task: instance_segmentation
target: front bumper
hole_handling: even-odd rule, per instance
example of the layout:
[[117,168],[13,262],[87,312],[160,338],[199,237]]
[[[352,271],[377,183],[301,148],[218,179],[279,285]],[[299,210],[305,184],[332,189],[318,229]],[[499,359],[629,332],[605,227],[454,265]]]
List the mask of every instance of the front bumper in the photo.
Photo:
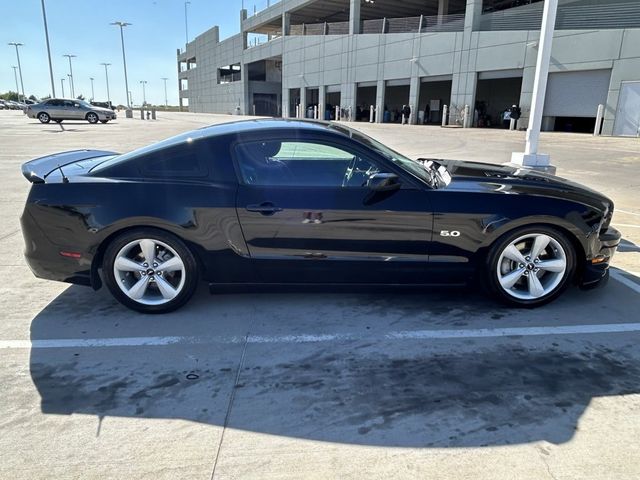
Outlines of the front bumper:
[[580,286],[584,288],[591,288],[596,286],[604,279],[608,278],[608,273],[611,261],[621,240],[622,236],[620,232],[613,227],[609,227],[606,231],[599,234],[594,250],[594,255],[586,261],[583,272]]

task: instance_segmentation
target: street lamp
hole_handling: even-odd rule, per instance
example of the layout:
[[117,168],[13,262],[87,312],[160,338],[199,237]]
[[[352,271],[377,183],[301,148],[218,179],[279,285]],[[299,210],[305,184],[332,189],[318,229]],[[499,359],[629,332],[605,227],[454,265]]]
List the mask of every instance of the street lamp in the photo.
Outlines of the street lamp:
[[67,57],[69,61],[70,75],[69,73],[71,95],[74,99],[75,97],[75,92],[73,76],[72,67],[72,63],[71,59],[76,57],[76,55],[70,54],[66,54],[62,57]]
[[185,47],[186,49],[186,43],[187,45],[189,41],[188,38],[189,38],[188,33],[188,22],[187,7],[192,3],[189,1],[185,1],[184,5],[185,11],[185,34],[186,42]]
[[[111,25],[119,26],[120,28],[121,38],[122,50],[124,70],[125,82],[125,88],[126,88],[125,92],[128,93],[129,91],[128,87],[128,83],[126,63],[125,48],[124,43],[123,28],[127,26],[131,25],[131,23],[123,22],[121,21],[111,22]],[[131,105],[128,94],[127,96],[127,106],[129,110],[131,107]]]
[[143,106],[146,105],[146,99],[145,86],[147,83],[146,79],[139,82],[142,86],[143,96],[143,102],[142,104]]
[[66,97],[65,96],[64,84],[65,78],[61,78],[60,81],[61,79],[62,94],[62,98]]
[[91,101],[94,101],[95,97],[94,90],[94,78],[92,77],[90,77],[91,85],[92,96],[91,97]]
[[[20,76],[20,82],[22,93],[23,101],[26,100],[23,83],[23,78],[21,70],[21,66],[19,54],[18,47],[23,46],[23,43],[11,42],[7,44],[15,47],[17,59],[19,76]],[[18,92],[18,96],[19,94],[21,92]]]
[[41,0],[42,11],[44,24],[46,44],[47,46],[48,60],[50,73],[50,77],[52,92],[52,96],[54,99],[56,95],[55,92],[55,87],[53,73],[51,55],[50,47],[48,30],[44,0]]
[[167,88],[167,83],[168,79],[169,78],[165,77],[160,78],[164,81],[164,85],[165,101],[165,108],[168,107]]
[[110,95],[109,88],[108,72],[107,67],[111,65],[110,63],[104,63],[104,62],[100,64],[103,65],[105,70],[106,85],[108,102],[111,107]]
[[14,71],[14,75],[16,86],[16,93],[19,95],[20,90],[19,89],[17,71],[18,67],[16,66],[12,66],[12,67]]

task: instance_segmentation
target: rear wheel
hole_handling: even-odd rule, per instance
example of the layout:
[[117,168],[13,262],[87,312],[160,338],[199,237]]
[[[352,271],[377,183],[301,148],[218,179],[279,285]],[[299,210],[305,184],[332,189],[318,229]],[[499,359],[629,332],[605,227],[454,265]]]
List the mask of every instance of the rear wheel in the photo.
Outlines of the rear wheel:
[[98,122],[99,118],[97,114],[93,112],[89,112],[88,114],[87,112],[86,118],[89,123],[94,124]]
[[108,121],[109,120],[100,120],[101,123],[106,124]]
[[120,235],[108,246],[104,256],[103,269],[106,284],[114,297],[125,306],[143,313],[165,313],[179,308],[189,300],[195,291],[198,281],[198,270],[195,258],[183,242],[176,236],[160,230],[143,228]]
[[509,305],[527,307],[536,307],[547,303],[557,298],[568,285],[575,273],[576,255],[573,245],[561,232],[547,226],[539,226],[519,229],[505,236],[495,244],[491,250],[485,272],[485,281],[491,294]]
[[37,117],[40,122],[44,124],[49,123],[51,119],[49,115],[45,112],[40,112]]

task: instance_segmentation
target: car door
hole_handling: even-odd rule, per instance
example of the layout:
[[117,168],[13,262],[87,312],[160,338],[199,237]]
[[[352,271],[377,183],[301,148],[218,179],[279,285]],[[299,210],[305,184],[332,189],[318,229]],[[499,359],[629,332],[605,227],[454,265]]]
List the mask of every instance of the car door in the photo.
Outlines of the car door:
[[64,103],[65,118],[70,119],[83,119],[83,115],[84,113],[79,103],[68,100],[65,100]]
[[411,283],[423,281],[426,272],[433,219],[426,190],[409,178],[400,177],[401,187],[395,191],[375,192],[365,184],[376,174],[398,174],[383,159],[355,142],[315,137],[302,139],[290,136],[238,143],[232,149],[240,180],[236,203],[238,215],[247,246],[256,268],[263,281],[289,283]]
[[48,113],[51,118],[55,119],[59,119],[64,118],[65,112],[63,108],[63,100],[55,99],[50,99],[45,103],[46,107],[45,111]]

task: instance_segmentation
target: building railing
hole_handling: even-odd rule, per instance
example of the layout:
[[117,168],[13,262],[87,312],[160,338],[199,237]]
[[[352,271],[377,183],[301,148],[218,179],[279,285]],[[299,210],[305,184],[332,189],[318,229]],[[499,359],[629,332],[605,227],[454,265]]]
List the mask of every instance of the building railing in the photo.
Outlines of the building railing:
[[[560,4],[558,8],[555,28],[559,30],[587,29],[640,28],[640,2],[612,2],[599,5],[584,5]],[[535,30],[540,29],[544,2],[537,2],[531,4],[485,14],[481,17],[479,29],[483,31],[528,30]]]
[[[368,20],[361,22],[361,33],[366,34],[401,33],[417,33],[454,31],[463,31],[465,14],[450,14],[452,15],[434,16],[421,16],[401,18],[388,18]],[[344,35],[349,33],[349,22],[333,22],[331,23],[323,23],[291,25],[289,35],[295,36],[304,35]]]

